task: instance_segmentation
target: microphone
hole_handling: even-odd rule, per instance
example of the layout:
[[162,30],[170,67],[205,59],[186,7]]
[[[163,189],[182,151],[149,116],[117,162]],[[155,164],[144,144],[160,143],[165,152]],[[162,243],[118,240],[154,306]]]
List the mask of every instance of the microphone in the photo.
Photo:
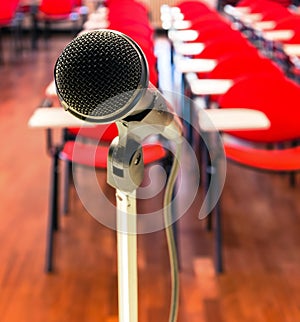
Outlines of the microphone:
[[73,39],[64,49],[55,64],[54,75],[57,93],[63,107],[77,117],[86,121],[100,123],[112,123],[116,121],[128,122],[133,121],[143,122],[149,125],[159,125],[165,128],[172,128],[172,132],[164,129],[162,135],[169,139],[178,138],[181,134],[181,123],[159,91],[149,82],[149,74],[147,60],[142,50],[135,41],[128,36],[120,32],[106,29],[102,29],[84,33]]
[[[77,117],[87,121],[99,123],[108,123],[117,122],[119,134],[111,144],[108,158],[107,177],[107,182],[118,190],[117,207],[118,245],[125,241],[126,247],[118,246],[120,265],[118,272],[121,280],[130,278],[129,289],[120,282],[120,312],[135,317],[136,297],[136,266],[135,233],[131,234],[130,240],[121,231],[136,230],[136,222],[137,218],[133,193],[142,181],[143,174],[142,149],[140,141],[149,135],[160,134],[167,139],[174,141],[177,146],[174,154],[173,163],[168,176],[168,180],[165,191],[163,212],[172,269],[172,296],[170,311],[170,321],[176,321],[178,302],[178,273],[176,251],[172,228],[173,218],[171,212],[171,203],[178,170],[182,139],[181,132],[181,123],[162,95],[149,81],[148,65],[144,54],[140,47],[129,36],[113,30],[104,29],[84,33],[72,40],[64,49],[56,62],[54,74],[58,96],[64,108]],[[123,216],[124,212],[129,212],[127,216]],[[123,192],[128,193],[125,198]],[[125,300],[121,299],[124,293]]]

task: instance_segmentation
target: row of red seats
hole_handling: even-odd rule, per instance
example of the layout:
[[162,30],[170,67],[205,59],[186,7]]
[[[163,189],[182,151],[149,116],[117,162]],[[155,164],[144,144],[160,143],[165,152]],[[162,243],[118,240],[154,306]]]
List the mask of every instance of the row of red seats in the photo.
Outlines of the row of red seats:
[[[67,21],[73,23],[74,34],[81,27],[84,17],[87,13],[87,9],[83,4],[83,0],[41,0],[39,4],[34,3],[30,4],[23,4],[21,0],[8,0],[0,2],[0,28],[6,27],[16,29],[17,31],[21,31],[25,13],[26,15],[31,15],[32,21],[32,47],[37,48],[38,32],[38,23],[45,23],[44,29],[47,36],[49,33],[49,25],[53,23],[63,22]],[[15,34],[21,39],[16,39],[16,41],[22,42],[22,35]]]
[[[291,144],[300,138],[299,122],[300,118],[298,103],[300,99],[300,86],[286,77],[282,70],[270,60],[262,55],[239,31],[235,30],[233,24],[217,11],[195,1],[183,1],[177,4],[184,18],[189,20],[189,28],[198,32],[198,37],[194,40],[203,44],[203,50],[189,57],[195,59],[214,59],[217,65],[208,72],[197,74],[199,79],[231,79],[232,85],[221,94],[210,96],[210,101],[214,100],[218,107],[223,109],[230,108],[244,108],[262,111],[270,121],[270,127],[266,129],[241,131],[236,130],[225,132],[235,139],[231,141],[224,141],[224,150],[227,159],[254,169],[276,172],[280,171],[288,173],[300,170],[300,147],[294,147],[290,148]],[[216,235],[217,253],[216,268],[219,272],[223,271],[220,214],[220,206],[216,204]],[[278,144],[284,147],[288,144],[289,148],[278,149]],[[281,6],[283,14],[287,9]],[[209,175],[217,175],[218,171],[216,171]],[[269,149],[270,143],[274,149]]]
[[287,39],[282,39],[281,42],[291,44],[295,44],[300,43],[300,15],[296,12],[291,9],[284,6],[280,4],[270,0],[251,1],[247,0],[243,0],[238,3],[237,8],[246,8],[248,14],[259,14],[259,22],[263,22],[268,21],[274,22],[274,25],[268,30],[291,30],[295,33],[291,38]]
[[154,31],[151,25],[149,17],[149,10],[145,5],[137,1],[131,0],[126,0],[121,2],[113,0],[106,1],[106,7],[100,7],[95,13],[91,14],[89,18],[84,25],[84,30],[92,30],[106,28],[119,31],[127,35],[135,41],[140,46],[144,53],[148,62],[150,82],[156,86],[158,86],[158,78],[156,66],[156,58],[154,52]]
[[[16,16],[18,9],[20,0],[9,0],[5,1],[1,1],[0,4],[0,64],[4,62],[3,53],[3,47],[2,43],[1,34],[2,34],[1,29],[9,27],[14,27],[14,28],[16,32],[20,25],[20,20]],[[20,40],[16,37],[15,42],[16,43]],[[14,34],[17,36],[17,33]]]

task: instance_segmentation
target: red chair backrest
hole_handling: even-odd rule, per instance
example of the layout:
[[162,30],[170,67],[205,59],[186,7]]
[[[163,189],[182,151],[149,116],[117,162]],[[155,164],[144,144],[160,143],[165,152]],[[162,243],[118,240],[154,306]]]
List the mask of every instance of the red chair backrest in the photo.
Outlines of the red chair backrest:
[[221,108],[242,108],[240,107],[252,108],[264,112],[270,121],[271,125],[269,129],[253,131],[231,131],[230,133],[243,139],[257,142],[272,143],[295,139],[300,137],[300,110],[299,106],[300,96],[300,87],[290,80],[284,77],[273,77],[273,75],[254,75],[250,76],[246,76],[234,84],[224,95],[220,97],[219,104]]
[[40,11],[46,14],[53,15],[67,14],[72,12],[73,6],[73,0],[42,0],[40,5],[39,8]]
[[20,0],[4,0],[0,1],[0,23],[3,22],[3,23],[7,21],[8,22],[13,18],[18,7]]
[[277,30],[284,29],[290,29],[299,28],[300,24],[300,16],[294,15],[290,15],[286,17],[277,21],[276,24],[275,29],[279,29]]
[[73,0],[73,4],[75,7],[79,7],[83,5],[83,0]]
[[68,132],[74,135],[80,134],[81,137],[85,137],[99,141],[111,142],[118,134],[118,130],[116,124],[114,123],[110,124],[98,125],[94,127],[73,128],[68,128]]
[[[201,29],[206,27],[209,26],[213,27],[214,26],[219,22],[223,22],[225,24],[229,25],[229,21],[228,21],[223,18],[218,14],[214,12],[211,13],[203,16],[198,16],[197,19],[193,19],[191,22],[191,26],[190,29],[193,29],[201,31]],[[190,20],[192,19],[188,19],[186,20]]]
[[213,26],[208,26],[204,28],[202,28],[199,32],[199,36],[193,41],[196,42],[206,42],[208,41],[220,39],[225,37],[229,38],[229,34],[231,39],[241,40],[245,40],[244,38],[239,31],[233,30],[230,26],[226,25],[224,25],[221,21]]
[[215,10],[209,7],[204,3],[199,1],[183,1],[176,4],[176,7],[178,7],[183,15],[185,20],[192,20],[204,15],[209,14],[213,12],[215,12]]
[[219,79],[236,79],[240,77],[244,77],[244,75],[259,74],[263,75],[264,74],[270,75],[271,73],[275,75],[273,76],[283,77],[283,72],[277,65],[267,58],[263,58],[257,53],[247,54],[246,52],[240,53],[235,53],[223,56],[218,62],[215,68],[209,73],[207,75],[208,78]]
[[117,22],[112,22],[109,24],[109,28],[112,29],[120,31],[130,36],[131,34],[135,35],[139,35],[145,39],[152,39],[154,33],[152,28],[147,24],[142,24],[138,22],[137,22],[133,19],[125,19]]
[[148,16],[149,12],[149,10],[147,6],[143,3],[137,1],[131,0],[124,0],[120,1],[116,0],[114,1],[110,0],[107,2],[107,6],[109,9],[109,14],[114,14],[125,15],[129,14],[131,15],[135,15],[136,17],[143,16]]
[[262,12],[262,20],[268,21],[266,20],[276,21],[290,17],[292,14],[287,8],[279,6],[275,9],[266,10],[263,14]]
[[245,51],[252,52],[257,52],[257,49],[253,46],[248,43],[245,39],[240,40],[231,39],[230,34],[229,36],[225,36],[219,39],[214,39],[206,43],[204,48],[202,52],[197,55],[194,55],[194,58],[200,58],[217,59],[225,55],[230,53],[243,51],[244,53]]

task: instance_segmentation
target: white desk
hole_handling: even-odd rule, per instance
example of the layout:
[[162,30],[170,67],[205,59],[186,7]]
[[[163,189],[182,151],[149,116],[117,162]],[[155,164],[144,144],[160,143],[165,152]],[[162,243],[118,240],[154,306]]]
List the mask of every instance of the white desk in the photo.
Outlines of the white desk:
[[181,41],[179,42],[191,41],[195,41],[199,34],[200,33],[196,30],[170,30],[168,33],[168,37],[172,42]]
[[238,19],[242,16],[251,12],[250,7],[235,7],[231,5],[225,5],[224,8],[225,13]]
[[196,55],[201,53],[205,47],[204,43],[200,43],[196,42],[192,43],[183,43],[179,42],[181,43],[175,43],[174,45],[174,49],[177,54],[184,56],[189,56]]
[[191,79],[189,83],[191,90],[194,95],[218,95],[226,93],[228,90],[233,84],[233,80],[229,79]]
[[262,14],[258,13],[246,13],[242,15],[239,18],[242,22],[247,23],[252,25],[254,23],[262,20]]
[[189,29],[192,25],[192,23],[190,21],[186,20],[175,20],[172,24],[172,26],[173,28],[178,30]]
[[175,60],[175,64],[176,70],[180,72],[181,73],[188,73],[192,72],[194,73],[209,72],[213,70],[217,64],[217,60],[213,59],[192,59],[178,58],[176,59]]
[[273,41],[285,41],[291,39],[294,35],[294,31],[292,30],[286,29],[288,30],[278,30],[264,31],[263,33],[263,37],[268,40]]
[[238,130],[245,130],[266,129],[270,127],[270,122],[264,113],[260,111],[251,109],[243,108],[226,108],[224,109],[217,109],[199,110],[198,117],[199,122],[199,126],[201,130],[206,132]]
[[61,107],[54,107],[48,108],[42,107],[36,109],[31,117],[28,122],[28,126],[32,128],[37,128],[44,129],[49,128],[84,127],[92,127],[96,126],[96,123],[86,122],[77,118],[65,110]]
[[57,97],[57,95],[55,81],[53,80],[47,87],[45,91],[46,96],[50,98]]
[[[270,123],[266,116],[262,112],[251,109],[240,108],[242,109],[235,108],[231,109],[228,108],[224,109],[219,109],[199,110],[199,123],[200,129],[204,131],[229,130],[243,130],[250,129],[269,128]],[[53,108],[38,108],[31,117],[28,123],[29,127],[42,129],[51,128],[79,127],[83,126],[90,127],[96,126],[96,124],[83,121],[78,119],[62,109],[62,108]]]
[[257,21],[259,22],[254,22],[253,24],[253,28],[259,31],[266,31],[274,29],[276,25],[276,22],[274,21]]
[[287,55],[292,56],[300,56],[300,44],[284,44],[283,47],[283,49]]

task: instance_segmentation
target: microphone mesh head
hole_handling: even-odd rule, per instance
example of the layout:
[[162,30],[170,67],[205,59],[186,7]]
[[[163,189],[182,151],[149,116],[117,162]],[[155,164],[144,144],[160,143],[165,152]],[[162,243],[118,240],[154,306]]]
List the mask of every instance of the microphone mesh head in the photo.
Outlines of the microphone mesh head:
[[125,35],[115,31],[109,30],[98,30],[82,34],[69,43],[63,51],[57,61],[54,73],[57,91],[59,97],[63,106],[76,116],[83,119],[100,123],[108,123],[124,117],[133,109],[136,103],[143,94],[148,85],[148,69],[146,59],[141,49],[132,39]]

